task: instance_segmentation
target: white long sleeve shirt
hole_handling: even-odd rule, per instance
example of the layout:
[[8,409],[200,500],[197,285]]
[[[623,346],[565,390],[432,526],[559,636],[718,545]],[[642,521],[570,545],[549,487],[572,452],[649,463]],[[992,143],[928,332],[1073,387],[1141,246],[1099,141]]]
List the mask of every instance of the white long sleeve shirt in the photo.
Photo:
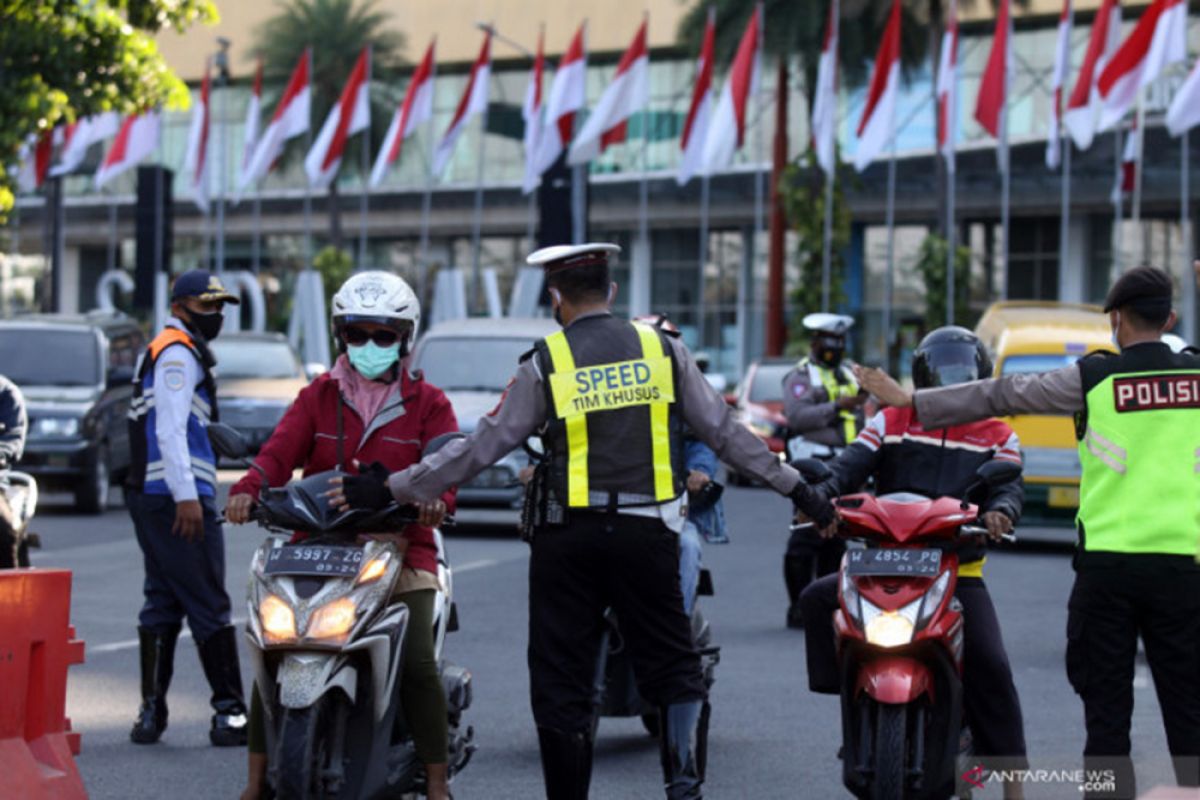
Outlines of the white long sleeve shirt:
[[[188,348],[181,344],[173,344],[164,349],[155,364],[154,382],[155,433],[161,454],[166,485],[176,503],[199,499],[187,439],[188,417],[192,410],[196,387],[204,377],[201,366]],[[167,323],[170,327],[183,328],[181,323],[173,319]]]

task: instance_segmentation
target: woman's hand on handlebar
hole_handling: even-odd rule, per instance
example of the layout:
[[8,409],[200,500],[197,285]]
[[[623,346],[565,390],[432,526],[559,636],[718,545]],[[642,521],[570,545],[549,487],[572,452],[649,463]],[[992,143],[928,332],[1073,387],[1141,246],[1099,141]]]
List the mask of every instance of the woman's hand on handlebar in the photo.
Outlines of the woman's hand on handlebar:
[[225,519],[232,524],[243,524],[249,521],[251,512],[256,502],[252,494],[237,494],[229,497],[225,510]]
[[417,524],[425,527],[436,528],[442,524],[446,516],[447,508],[445,504],[442,500],[438,499],[428,503],[419,503],[415,504],[418,514]]
[[816,523],[801,511],[797,510],[794,516],[794,525],[810,525],[822,539],[829,539],[834,537],[837,533],[842,520],[835,508],[833,520],[824,528],[817,528]]
[[1003,512],[995,511],[990,511],[983,513],[980,519],[988,531],[988,537],[994,541],[1001,541],[1005,535],[1010,534],[1014,528],[1012,520]]

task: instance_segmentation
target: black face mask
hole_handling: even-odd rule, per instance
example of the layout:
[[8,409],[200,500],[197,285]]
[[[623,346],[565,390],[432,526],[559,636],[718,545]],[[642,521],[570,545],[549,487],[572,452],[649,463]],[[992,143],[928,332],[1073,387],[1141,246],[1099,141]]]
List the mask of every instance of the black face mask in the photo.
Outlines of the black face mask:
[[222,327],[224,319],[223,312],[198,313],[189,310],[190,324],[207,341],[211,341],[218,337]]
[[813,352],[818,361],[829,367],[835,367],[839,365],[843,357],[845,349],[845,341],[837,337],[820,336],[813,342]]

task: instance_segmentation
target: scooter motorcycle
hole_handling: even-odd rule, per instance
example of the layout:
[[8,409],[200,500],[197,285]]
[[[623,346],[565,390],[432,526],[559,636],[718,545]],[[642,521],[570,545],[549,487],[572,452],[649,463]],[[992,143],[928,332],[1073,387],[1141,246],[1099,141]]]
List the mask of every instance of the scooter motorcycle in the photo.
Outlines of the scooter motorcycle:
[[[834,504],[842,520],[840,535],[865,546],[846,551],[839,572],[839,606],[834,619],[841,676],[843,782],[856,797],[877,800],[945,798],[955,795],[964,724],[962,696],[963,610],[955,595],[959,548],[966,544],[975,545],[988,531],[977,525],[980,509],[965,498],[929,498],[907,492],[883,495],[855,494],[839,497]],[[1020,477],[1019,464],[993,460],[981,466],[966,497]],[[806,480],[816,484],[829,475],[828,466],[811,459],[797,464]]]
[[[415,508],[393,504],[377,511],[331,509],[325,499],[332,478],[346,474],[333,469],[275,488],[264,487],[251,519],[274,534],[255,551],[250,568],[247,635],[251,661],[264,708],[270,783],[280,800],[394,798],[423,793],[425,775],[405,723],[399,699],[403,643],[409,622],[408,608],[391,600],[404,558],[392,542],[359,539],[360,535],[401,529],[416,519]],[[440,532],[435,532],[440,585],[434,609],[434,641],[448,706],[450,780],[467,765],[475,749],[472,728],[461,720],[473,697],[470,672],[441,659],[445,634],[458,628],[451,571]],[[244,441],[233,428],[214,422],[208,431],[218,455],[250,465]],[[285,542],[294,530],[309,534],[299,545]],[[431,442],[428,453],[454,436]]]

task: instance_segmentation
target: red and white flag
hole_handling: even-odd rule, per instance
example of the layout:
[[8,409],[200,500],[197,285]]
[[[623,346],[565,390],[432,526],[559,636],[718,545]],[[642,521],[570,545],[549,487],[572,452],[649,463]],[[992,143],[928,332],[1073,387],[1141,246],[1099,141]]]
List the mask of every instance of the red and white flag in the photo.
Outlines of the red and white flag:
[[542,124],[544,68],[544,32],[539,32],[537,52],[532,66],[523,104],[522,113],[524,124],[523,147],[525,159],[523,184],[522,189],[523,194],[529,194],[537,187],[540,175],[535,174],[533,167],[542,131]]
[[1121,163],[1116,175],[1113,189],[1111,195],[1111,199],[1114,204],[1119,203],[1124,195],[1132,194],[1135,188],[1137,175],[1137,164],[1140,154],[1140,146],[1141,130],[1138,126],[1135,118],[1132,126],[1126,134]]
[[19,153],[18,189],[23,193],[32,193],[42,186],[49,172],[54,139],[54,131],[48,130],[39,137],[31,135],[21,147]]
[[537,154],[533,164],[533,175],[539,178],[558,158],[572,138],[575,114],[584,107],[586,100],[586,77],[585,22],[580,26],[557,67],[546,104],[546,111],[538,144]]
[[1053,100],[1047,137],[1046,164],[1049,169],[1057,169],[1061,162],[1061,137],[1062,97],[1070,62],[1070,35],[1073,22],[1072,0],[1064,0],[1058,23],[1055,56],[1051,81],[1051,85]]
[[937,123],[938,149],[945,161],[947,170],[952,174],[956,171],[956,140],[958,116],[958,89],[957,79],[959,28],[957,10],[957,0],[952,0],[948,9],[947,22],[942,39],[936,88],[937,104]]
[[1186,80],[1177,92],[1171,103],[1166,118],[1167,128],[1173,136],[1178,136],[1200,123],[1200,60],[1197,60]]
[[608,146],[626,141],[628,120],[635,113],[645,108],[648,100],[649,60],[647,44],[648,19],[644,19],[633,40],[622,56],[610,81],[569,150],[568,163],[574,165],[587,163],[601,154]]
[[900,0],[893,0],[890,16],[875,60],[865,108],[857,131],[858,143],[855,154],[855,168],[861,172],[892,142],[895,131],[895,109],[900,77],[900,55],[901,9]]
[[432,170],[435,176],[440,175],[449,161],[455,146],[471,117],[485,111],[488,104],[491,60],[490,51],[492,33],[490,27],[486,34],[478,56],[471,69],[468,80],[452,121],[438,144],[434,153]]
[[1098,88],[1103,101],[1100,117],[1099,130],[1107,130],[1118,123],[1135,101],[1137,92],[1157,79],[1165,67],[1186,59],[1187,6],[1184,0],[1155,0],[1138,21],[1133,30],[1105,67],[1099,78]]
[[95,187],[99,189],[116,177],[132,168],[149,155],[158,147],[160,135],[160,112],[150,111],[139,115],[127,117],[122,124],[95,176]]
[[259,180],[269,173],[282,151],[286,141],[309,130],[311,110],[311,51],[307,50],[301,56],[277,105],[271,120],[255,148],[253,157],[241,177],[238,191],[244,191],[251,183]]
[[819,61],[812,118],[812,133],[816,160],[827,176],[831,176],[835,167],[835,147],[836,143],[838,75],[837,67],[839,32],[839,0],[833,0],[830,4],[823,45]]
[[71,173],[82,165],[91,146],[115,135],[120,127],[121,117],[115,112],[105,112],[85,117],[65,127],[63,133],[63,146],[59,156],[59,161],[50,170],[49,175],[53,177]]
[[239,182],[251,163],[259,138],[259,133],[261,113],[261,102],[263,71],[263,60],[261,56],[257,60],[255,76],[252,86],[252,91],[248,101],[244,126],[243,151],[239,167]]
[[990,54],[980,85],[976,105],[975,118],[988,133],[1000,141],[997,151],[997,158],[1001,172],[1008,172],[1008,154],[1006,144],[1007,116],[1006,112],[1007,98],[1012,76],[1012,28],[1010,0],[1001,0],[997,13]]
[[432,117],[433,107],[435,40],[430,42],[424,57],[411,78],[402,103],[395,111],[372,170],[369,183],[373,188],[381,182],[389,167],[397,162],[400,157],[404,140],[413,134],[424,123]]
[[1121,24],[1120,0],[1103,0],[1092,23],[1089,43],[1063,117],[1063,121],[1077,148],[1084,151],[1090,147],[1095,135],[1100,96],[1097,84],[1101,73],[1117,48]]
[[676,180],[680,186],[685,185],[701,167],[704,145],[710,122],[712,103],[712,81],[715,38],[715,9],[710,8],[700,53],[696,66],[692,98],[680,142],[681,154],[680,165]]
[[207,158],[207,150],[210,127],[210,78],[211,64],[207,62],[198,100],[193,108],[184,163],[184,171],[188,178],[188,184],[191,195],[197,206],[206,215],[209,209]]
[[742,37],[717,104],[706,138],[703,156],[703,170],[709,174],[728,167],[744,140],[750,97],[756,92],[758,87],[761,35],[761,5],[756,5]]
[[324,189],[333,179],[339,170],[348,138],[370,127],[369,87],[371,74],[371,51],[369,45],[364,47],[352,70],[338,102],[333,106],[305,159],[305,168],[311,187]]

